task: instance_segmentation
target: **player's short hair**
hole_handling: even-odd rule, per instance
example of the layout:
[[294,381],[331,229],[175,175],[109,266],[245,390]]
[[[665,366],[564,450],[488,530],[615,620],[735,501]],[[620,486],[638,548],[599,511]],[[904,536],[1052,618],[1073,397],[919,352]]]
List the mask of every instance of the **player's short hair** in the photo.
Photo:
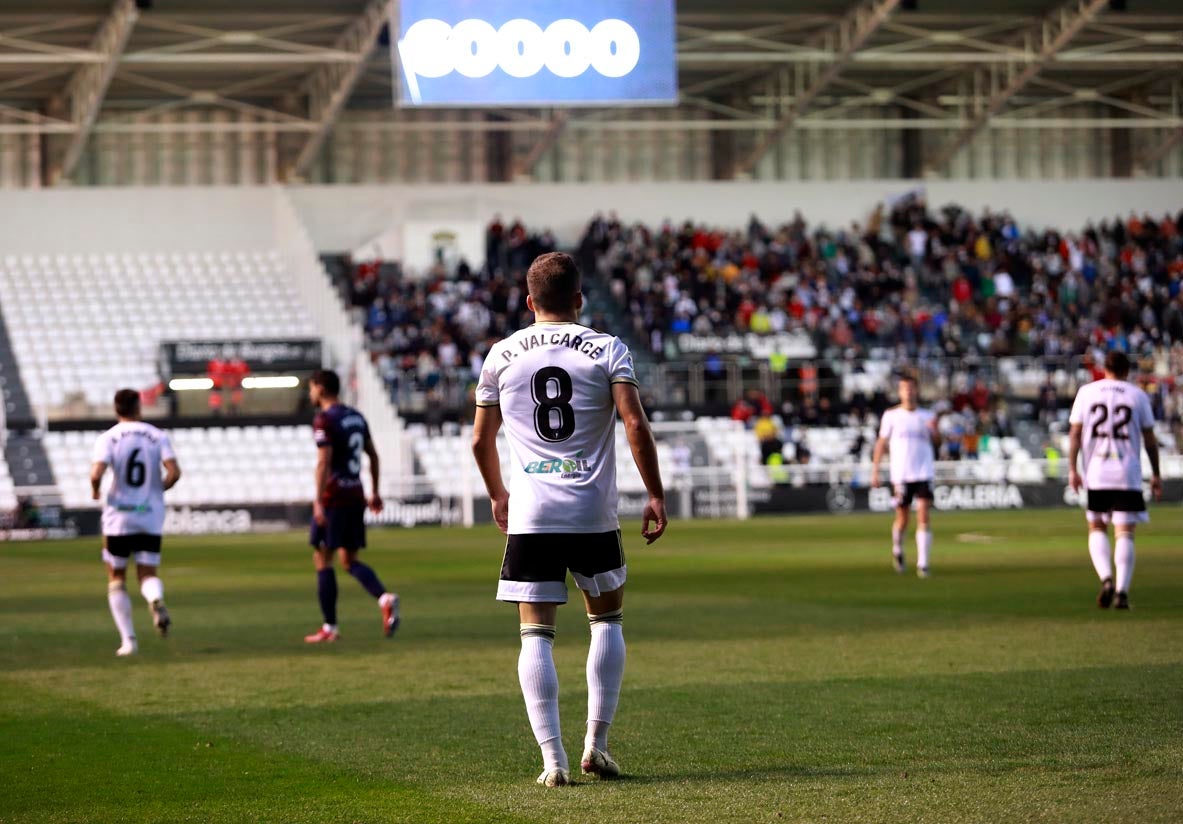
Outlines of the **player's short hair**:
[[339,375],[334,370],[323,369],[314,371],[310,378],[310,382],[320,386],[325,393],[332,397],[339,396],[341,384]]
[[918,386],[918,379],[915,374],[908,372],[900,372],[897,378],[898,382],[909,382]]
[[1117,350],[1112,350],[1106,356],[1104,364],[1105,369],[1117,377],[1123,379],[1128,376],[1131,368],[1130,360],[1125,353]]
[[573,308],[576,295],[581,291],[581,276],[575,261],[570,255],[558,251],[539,256],[528,269],[527,276],[528,292],[536,308],[546,312],[556,313],[569,311]]
[[137,390],[126,388],[116,392],[114,396],[114,410],[117,416],[124,418],[129,418],[137,416],[140,411],[141,403],[140,394]]

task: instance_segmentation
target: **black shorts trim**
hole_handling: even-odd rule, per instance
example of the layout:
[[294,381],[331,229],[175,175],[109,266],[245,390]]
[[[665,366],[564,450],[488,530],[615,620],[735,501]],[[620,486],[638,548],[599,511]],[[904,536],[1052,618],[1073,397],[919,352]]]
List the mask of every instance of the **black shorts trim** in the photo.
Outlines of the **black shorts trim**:
[[588,578],[617,570],[625,566],[625,561],[620,530],[601,533],[539,533],[508,535],[500,578],[504,581],[525,582],[565,582],[568,570]]
[[895,504],[897,508],[903,508],[910,507],[915,500],[921,500],[934,501],[934,495],[931,482],[925,481],[902,483],[902,492],[897,485],[897,494],[895,498]]
[[1087,510],[1099,513],[1115,512],[1146,512],[1146,505],[1143,493],[1139,490],[1087,490]]
[[162,543],[162,536],[144,533],[137,534],[104,536],[106,549],[109,554],[120,558],[130,558],[133,554],[143,552],[160,554]]

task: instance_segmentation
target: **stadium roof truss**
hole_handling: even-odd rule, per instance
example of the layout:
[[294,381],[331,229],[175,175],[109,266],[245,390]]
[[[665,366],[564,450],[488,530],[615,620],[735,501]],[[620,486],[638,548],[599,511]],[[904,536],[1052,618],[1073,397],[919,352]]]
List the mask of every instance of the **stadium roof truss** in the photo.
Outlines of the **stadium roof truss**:
[[[392,108],[392,67],[382,30],[394,0],[285,0],[283,13],[261,0],[169,0],[140,11],[133,0],[61,0],[52,4],[27,2],[28,12],[0,11],[0,133],[44,136],[48,181],[68,180],[87,139],[94,134],[270,133],[276,136],[279,167],[288,179],[299,178],[333,128],[414,131],[446,126],[471,131],[532,131],[535,143],[513,170],[523,176],[564,133],[581,130],[667,130],[733,132],[743,136],[733,164],[737,176],[748,174],[788,130],[939,130],[949,135],[924,166],[936,174],[977,134],[986,129],[1157,129],[1167,136],[1137,156],[1135,166],[1148,167],[1183,140],[1183,6],[1176,0],[1130,0],[1128,13],[1111,11],[1106,0],[979,0],[970,14],[959,0],[919,0],[918,10],[904,10],[901,0],[804,0],[789,14],[778,0],[678,0],[679,104],[672,109],[482,110],[480,118],[438,110],[411,118]],[[390,118],[360,122],[339,119],[345,109],[389,110]]]

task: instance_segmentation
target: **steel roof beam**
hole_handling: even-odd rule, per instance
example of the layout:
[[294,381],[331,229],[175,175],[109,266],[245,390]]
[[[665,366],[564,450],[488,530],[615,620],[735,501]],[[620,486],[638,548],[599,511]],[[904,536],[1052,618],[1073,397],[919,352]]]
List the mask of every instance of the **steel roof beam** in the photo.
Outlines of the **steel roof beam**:
[[776,123],[774,128],[764,133],[758,140],[755,148],[739,161],[734,171],[736,177],[748,177],[767,153],[805,112],[817,97],[840,73],[849,63],[852,57],[895,11],[901,0],[861,0],[822,36],[820,44],[836,56],[829,65],[806,64],[801,70],[804,85],[795,102]]
[[1110,0],[1071,0],[1051,14],[1029,38],[1029,45],[1034,51],[1026,62],[1014,62],[1004,67],[1002,77],[979,72],[978,85],[982,88],[996,87],[1001,80],[1001,85],[985,102],[969,123],[940,149],[932,158],[925,161],[925,173],[931,174],[943,171],[949,164],[1005,106],[1045,68],[1054,62],[1059,54],[1107,5]]
[[360,17],[351,24],[334,43],[334,50],[358,56],[354,62],[328,64],[316,67],[299,89],[308,99],[309,119],[316,123],[317,127],[302,144],[284,170],[284,177],[290,180],[301,175],[313,159],[346,103],[364,68],[365,59],[373,49],[383,26],[387,24],[391,16],[394,0],[371,0]]
[[48,183],[53,186],[71,175],[85,146],[127,42],[140,12],[132,0],[115,0],[108,15],[100,25],[91,43],[91,50],[103,57],[103,62],[85,65],[75,71],[60,94],[50,101],[49,110],[65,112],[76,129],[69,137],[59,141],[51,141],[49,155]]
[[1177,145],[1183,142],[1183,126],[1179,126],[1171,132],[1158,144],[1148,149],[1137,157],[1134,164],[1135,171],[1144,174],[1149,172],[1150,167],[1162,160]]

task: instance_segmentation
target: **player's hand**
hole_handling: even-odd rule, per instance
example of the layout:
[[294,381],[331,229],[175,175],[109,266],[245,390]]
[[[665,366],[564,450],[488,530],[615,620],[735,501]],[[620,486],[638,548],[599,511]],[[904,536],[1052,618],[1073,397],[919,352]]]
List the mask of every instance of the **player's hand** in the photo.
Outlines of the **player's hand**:
[[368,504],[370,511],[375,514],[379,514],[383,511],[384,505],[383,501],[380,495],[375,492],[369,499]]
[[872,488],[876,489],[880,487],[881,485],[880,475],[878,469],[873,469],[871,476],[870,483]]
[[1081,476],[1077,470],[1074,468],[1069,470],[1069,487],[1075,492],[1079,493],[1083,485]]
[[1153,497],[1155,501],[1161,501],[1163,494],[1163,485],[1161,477],[1155,476],[1151,478],[1150,486]]
[[313,503],[313,518],[316,524],[323,527],[325,525],[326,521],[325,513],[323,504],[318,500]]
[[93,485],[91,492],[92,492],[91,496],[92,500],[100,500],[101,495],[99,487]]
[[493,518],[498,527],[503,534],[508,534],[509,493],[506,493],[502,498],[491,499]]
[[641,534],[646,540],[647,545],[653,543],[662,536],[667,526],[667,514],[664,499],[654,497],[650,497],[643,511],[643,524]]

